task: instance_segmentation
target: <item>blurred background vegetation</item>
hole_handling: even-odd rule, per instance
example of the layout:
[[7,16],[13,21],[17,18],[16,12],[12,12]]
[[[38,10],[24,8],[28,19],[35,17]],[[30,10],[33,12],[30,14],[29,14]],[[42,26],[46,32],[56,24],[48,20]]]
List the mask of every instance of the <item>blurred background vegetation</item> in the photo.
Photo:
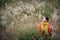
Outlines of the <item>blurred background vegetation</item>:
[[0,40],[36,40],[34,39],[39,40],[40,40],[37,29],[38,25],[41,21],[44,16],[48,16],[50,18],[50,22],[53,29],[53,33],[52,37],[53,39],[51,40],[59,40],[60,38],[59,39],[60,35],[60,30],[59,32],[60,26],[60,0],[0,0]]

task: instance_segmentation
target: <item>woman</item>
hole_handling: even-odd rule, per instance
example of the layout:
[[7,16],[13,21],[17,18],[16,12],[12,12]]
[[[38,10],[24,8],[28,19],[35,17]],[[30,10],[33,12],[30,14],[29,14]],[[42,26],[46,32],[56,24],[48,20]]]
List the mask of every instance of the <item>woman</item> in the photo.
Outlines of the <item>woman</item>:
[[52,35],[52,30],[51,26],[49,22],[49,18],[48,17],[44,17],[42,21],[38,26],[38,32],[42,40],[43,38],[45,40],[47,37]]

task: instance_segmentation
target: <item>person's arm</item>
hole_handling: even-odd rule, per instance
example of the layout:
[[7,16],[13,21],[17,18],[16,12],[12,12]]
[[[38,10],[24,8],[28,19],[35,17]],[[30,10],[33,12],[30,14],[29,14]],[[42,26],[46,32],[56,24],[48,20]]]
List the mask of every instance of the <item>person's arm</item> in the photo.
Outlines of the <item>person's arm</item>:
[[39,24],[38,27],[38,32],[40,35],[41,28],[41,24]]
[[48,26],[48,30],[49,34],[52,34],[52,28],[50,24]]
[[41,28],[41,24],[39,24],[38,27],[38,31],[39,35],[42,35]]

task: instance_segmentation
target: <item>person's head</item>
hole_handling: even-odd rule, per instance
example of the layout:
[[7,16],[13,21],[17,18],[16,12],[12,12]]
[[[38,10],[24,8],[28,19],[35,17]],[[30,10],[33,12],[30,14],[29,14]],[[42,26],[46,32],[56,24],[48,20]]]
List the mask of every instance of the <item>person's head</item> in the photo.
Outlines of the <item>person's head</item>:
[[44,17],[43,20],[44,21],[48,22],[49,20],[49,18],[48,17]]

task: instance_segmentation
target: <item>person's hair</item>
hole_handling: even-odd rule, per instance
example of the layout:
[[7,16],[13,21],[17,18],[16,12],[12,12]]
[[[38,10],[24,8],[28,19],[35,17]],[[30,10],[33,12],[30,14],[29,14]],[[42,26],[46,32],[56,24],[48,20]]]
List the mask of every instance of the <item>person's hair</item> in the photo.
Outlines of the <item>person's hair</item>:
[[45,17],[48,23],[49,20],[49,17]]

